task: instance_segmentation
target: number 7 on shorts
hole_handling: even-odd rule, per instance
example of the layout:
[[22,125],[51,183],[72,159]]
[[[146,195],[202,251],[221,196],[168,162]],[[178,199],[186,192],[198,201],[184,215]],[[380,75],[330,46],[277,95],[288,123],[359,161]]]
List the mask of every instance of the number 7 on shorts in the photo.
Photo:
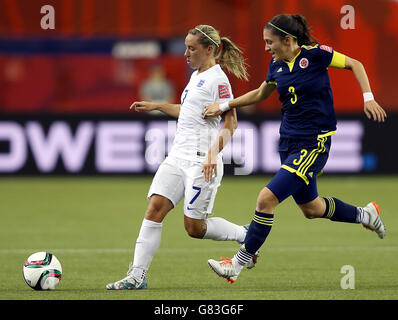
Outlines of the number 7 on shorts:
[[194,201],[198,198],[201,192],[201,188],[199,187],[193,186],[191,187],[195,190],[197,190],[197,192],[194,196],[189,203],[188,207],[187,208],[188,210],[192,210],[194,208],[190,208],[189,205],[192,205]]

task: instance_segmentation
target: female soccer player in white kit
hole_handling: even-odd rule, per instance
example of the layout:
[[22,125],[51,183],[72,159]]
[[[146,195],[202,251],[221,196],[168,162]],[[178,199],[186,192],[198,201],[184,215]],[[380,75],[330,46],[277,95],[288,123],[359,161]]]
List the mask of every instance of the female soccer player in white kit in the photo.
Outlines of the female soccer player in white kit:
[[[134,102],[131,107],[139,111],[159,110],[167,114],[178,118],[177,132],[171,149],[168,156],[160,166],[153,179],[148,195],[149,202],[135,246],[134,260],[130,265],[126,278],[107,285],[107,290],[131,290],[147,288],[146,273],[154,255],[160,244],[163,218],[184,198],[184,225],[187,232],[191,237],[218,240],[232,240],[243,243],[248,227],[239,226],[219,217],[206,218],[211,214],[217,190],[220,184],[223,173],[223,166],[221,152],[230,139],[237,126],[236,110],[225,113],[223,124],[219,132],[220,116],[203,119],[202,114],[205,106],[215,102],[225,102],[233,98],[231,87],[228,79],[221,66],[225,67],[237,77],[247,79],[247,74],[241,52],[236,45],[227,38],[223,37],[212,26],[199,25],[189,31],[185,41],[186,50],[184,54],[190,67],[196,70],[192,74],[189,82],[181,96],[181,104],[164,104],[148,102]],[[249,267],[254,266],[253,262]]]

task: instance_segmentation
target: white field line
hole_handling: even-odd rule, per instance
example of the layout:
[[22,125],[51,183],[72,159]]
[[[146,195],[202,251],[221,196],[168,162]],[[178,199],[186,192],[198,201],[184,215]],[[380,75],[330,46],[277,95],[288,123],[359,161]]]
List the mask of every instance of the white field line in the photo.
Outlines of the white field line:
[[[131,248],[57,248],[35,248],[31,249],[0,249],[0,254],[23,254],[41,251],[47,251],[56,254],[56,253],[65,254],[118,254],[133,253],[135,249]],[[314,252],[345,252],[371,250],[382,252],[391,252],[398,251],[398,246],[364,247],[353,246],[351,247],[332,247],[324,246],[322,247],[283,247],[275,248],[269,247],[261,249],[264,252],[307,252],[305,251]],[[215,247],[193,248],[159,248],[158,253],[178,253],[201,252],[214,252],[233,251],[237,251],[239,247],[234,247],[229,248]]]

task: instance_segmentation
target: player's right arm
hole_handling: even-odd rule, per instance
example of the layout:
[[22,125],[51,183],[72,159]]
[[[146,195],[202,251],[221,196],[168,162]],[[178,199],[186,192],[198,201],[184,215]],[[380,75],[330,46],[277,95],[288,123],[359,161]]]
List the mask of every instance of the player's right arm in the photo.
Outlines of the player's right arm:
[[180,110],[180,104],[158,103],[146,101],[138,101],[140,102],[135,102],[130,106],[130,110],[134,109],[139,112],[143,112],[143,111],[147,112],[151,111],[156,110],[160,111],[168,115],[173,117],[178,118]]
[[[254,104],[267,99],[272,93],[275,90],[276,86],[274,82],[263,82],[260,87],[247,93],[232,100],[230,100],[228,104],[230,109],[243,107]],[[216,116],[222,114],[223,110],[220,110],[220,103],[213,103],[205,108],[203,115],[203,119],[207,116]]]
[[[350,70],[352,71],[360,87],[363,94],[370,94],[371,98],[368,100],[364,101],[364,111],[367,117],[376,121],[380,122],[385,121],[387,115],[384,109],[374,100],[369,81],[366,71],[362,63],[357,60],[340,53],[333,50],[333,54],[332,59],[328,67]],[[318,52],[323,52],[323,54],[327,56],[330,51],[324,49]],[[320,49],[321,49],[326,46],[321,46]]]
[[229,102],[229,106],[231,109],[234,108],[238,108],[258,103],[259,102],[267,99],[272,93],[275,90],[276,86],[274,83],[268,83],[264,81],[260,86],[260,87],[230,101]]
[[[352,71],[363,93],[371,93],[371,90],[368,78],[365,69],[363,65],[360,61],[354,59],[347,56],[345,56],[345,63],[344,68]],[[364,111],[368,119],[372,119],[379,122],[384,122],[387,116],[385,111],[373,98],[371,100],[364,102]]]

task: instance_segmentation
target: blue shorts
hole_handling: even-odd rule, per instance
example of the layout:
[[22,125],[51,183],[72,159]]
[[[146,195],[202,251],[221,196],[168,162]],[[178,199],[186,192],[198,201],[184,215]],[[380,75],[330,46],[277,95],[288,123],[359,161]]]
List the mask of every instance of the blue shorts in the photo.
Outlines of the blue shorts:
[[280,202],[292,195],[297,204],[303,204],[312,201],[318,196],[316,180],[317,175],[320,174],[327,161],[331,144],[331,139],[330,135],[336,132],[331,132],[324,135],[319,135],[313,139],[302,139],[280,138],[279,151],[282,165],[278,172],[267,186],[273,192]]

